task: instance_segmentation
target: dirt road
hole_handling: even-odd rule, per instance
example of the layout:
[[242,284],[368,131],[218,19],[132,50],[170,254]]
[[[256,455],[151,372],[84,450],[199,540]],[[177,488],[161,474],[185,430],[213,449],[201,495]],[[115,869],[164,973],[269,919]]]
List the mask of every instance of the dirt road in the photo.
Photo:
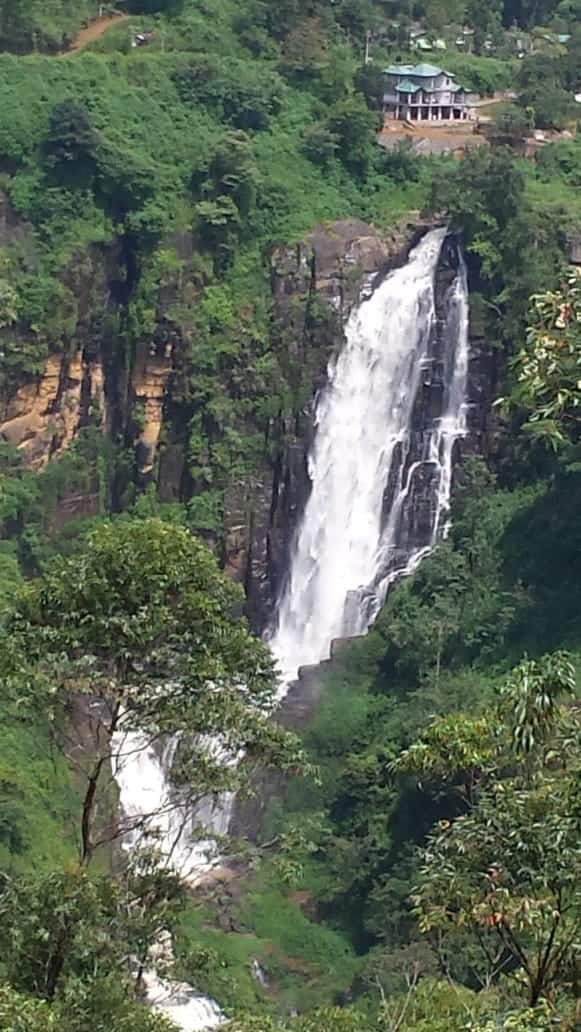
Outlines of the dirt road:
[[70,46],[67,51],[59,55],[61,57],[68,57],[83,50],[86,46],[98,39],[113,26],[129,20],[129,15],[116,14],[103,17],[95,20],[86,28],[81,30],[77,35]]

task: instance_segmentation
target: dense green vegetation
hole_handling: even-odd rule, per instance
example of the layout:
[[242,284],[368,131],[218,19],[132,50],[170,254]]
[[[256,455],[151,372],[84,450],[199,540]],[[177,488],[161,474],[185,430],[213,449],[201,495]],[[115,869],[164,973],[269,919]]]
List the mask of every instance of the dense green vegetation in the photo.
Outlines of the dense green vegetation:
[[[127,30],[121,27],[100,44],[107,54],[83,54],[65,59],[1,56],[2,113],[0,125],[2,184],[24,228],[3,244],[0,294],[3,358],[0,379],[3,393],[42,371],[49,351],[71,355],[82,341],[97,342],[109,356],[108,340],[115,340],[114,361],[121,405],[124,380],[137,348],[174,339],[177,383],[174,390],[195,494],[206,493],[204,501],[189,508],[188,519],[201,529],[218,529],[224,488],[234,475],[254,469],[274,421],[291,422],[312,392],[310,370],[289,355],[283,328],[271,324],[268,253],[274,244],[293,244],[319,221],[355,214],[388,226],[427,201],[429,171],[413,162],[398,162],[375,146],[373,132],[379,118],[356,88],[356,54],[337,30],[321,37],[320,47],[290,56],[265,25],[263,48],[253,42],[235,4],[222,3],[210,16],[194,3],[180,19],[164,23],[163,54],[160,41],[126,54]],[[137,414],[116,423],[114,468],[102,473],[109,457],[95,457],[91,476],[100,482],[104,504],[131,504],[131,451],[139,423]],[[308,335],[324,335],[328,312],[308,308]]]
[[[139,983],[153,945],[168,931],[184,903],[185,889],[177,877],[166,872],[155,832],[156,822],[187,799],[191,805],[212,792],[242,789],[256,763],[291,770],[301,766],[302,756],[293,737],[269,720],[275,682],[271,655],[236,613],[239,591],[223,576],[207,547],[183,529],[157,520],[121,520],[102,526],[87,539],[81,556],[51,563],[44,576],[20,589],[5,623],[0,659],[3,687],[3,710],[22,757],[30,749],[33,769],[3,773],[3,864],[0,903],[2,915],[1,977],[10,989],[23,995],[22,1006],[32,1020],[62,1022],[69,1029],[124,1027],[127,1021],[153,1028],[165,1027],[136,1000],[127,957],[133,957]],[[184,787],[182,798],[152,800],[150,813],[116,818],[113,762],[130,763],[136,747],[130,732],[139,731],[151,748],[161,747],[167,735],[184,734],[173,764],[175,783]],[[44,773],[28,742],[41,714],[54,743],[59,782],[52,773],[50,785],[68,823],[69,849],[45,851],[50,830],[57,837],[59,812],[38,816],[42,800],[33,779]],[[111,845],[129,833],[136,841],[131,862],[120,879],[111,873]],[[207,754],[200,737],[219,734],[229,754],[245,753],[242,763],[230,767]],[[19,1000],[6,988],[4,1029],[17,1019]],[[75,799],[63,771],[65,755],[79,792]],[[51,1011],[33,1005],[33,999],[55,1003]],[[175,681],[174,692],[163,692],[169,678]]]
[[[192,0],[120,4],[129,16],[79,53],[54,57],[99,10],[92,2],[0,0],[0,186],[5,212],[0,251],[0,401],[42,375],[48,355],[101,357],[115,384],[108,417],[92,402],[85,426],[67,451],[35,473],[8,441],[0,447],[0,599],[2,686],[0,713],[0,1029],[6,1032],[160,1032],[171,1026],[140,1003],[141,973],[160,934],[174,935],[177,975],[218,1000],[237,1032],[537,1032],[574,1028],[579,979],[579,728],[573,669],[581,653],[578,436],[580,324],[578,273],[565,271],[570,237],[581,228],[581,143],[571,134],[525,161],[518,146],[533,127],[574,127],[581,71],[579,9],[571,0],[407,4],[369,0]],[[296,429],[337,331],[337,315],[306,290],[285,323],[272,305],[272,255],[299,242],[318,223],[354,216],[387,231],[420,213],[445,215],[464,242],[470,279],[472,332],[498,360],[503,397],[487,462],[466,457],[457,478],[450,535],[410,578],[396,587],[368,637],[342,650],[325,676],[321,705],[299,744],[268,721],[274,684],[268,653],[238,617],[242,600],[192,530],[201,532],[221,554],[225,491],[257,473]],[[149,847],[127,866],[118,847],[110,737],[121,725],[142,730],[158,747],[167,733],[185,735],[173,773],[195,801],[209,791],[245,788],[261,762],[286,769],[285,791],[273,791],[257,845],[233,843],[237,877],[188,894]],[[377,147],[383,62],[410,58],[410,26],[417,20],[434,32],[474,27],[473,53],[447,53],[447,67],[476,92],[515,89],[483,146],[460,160]],[[173,354],[172,405],[162,434],[175,433],[186,450],[187,479],[173,503],[159,501],[156,467],[147,481],[137,470],[136,447],[145,415],[128,388],[139,354],[169,345]],[[570,42],[516,59],[508,29],[570,33]],[[247,760],[235,769],[203,757],[190,735],[220,732]],[[90,516],[64,519],[63,500],[90,497]],[[90,728],[76,718],[90,697],[98,711]],[[148,46],[132,47],[136,32],[152,33]],[[299,323],[305,350],[293,347]],[[362,64],[367,39],[374,62]],[[160,691],[170,678],[181,691]]]
[[[581,653],[579,633],[578,473],[563,471],[554,482],[508,490],[495,487],[481,462],[469,462],[457,493],[451,538],[426,561],[416,575],[397,588],[368,637],[341,651],[326,677],[323,699],[304,741],[321,774],[320,786],[304,779],[290,785],[283,809],[274,801],[263,834],[265,842],[300,825],[308,829],[307,841],[295,847],[292,866],[281,865],[277,878],[291,880],[290,898],[340,933],[358,956],[352,959],[355,1028],[390,1028],[386,1014],[397,1015],[415,978],[429,997],[428,981],[436,976],[450,977],[467,991],[432,1003],[422,1019],[422,995],[416,996],[403,1028],[465,1028],[467,1019],[496,1027],[526,1005],[526,995],[511,979],[513,961],[503,948],[480,955],[478,921],[488,922],[488,893],[473,902],[476,931],[471,933],[468,912],[456,919],[451,886],[462,892],[461,859],[475,852],[454,842],[469,826],[455,820],[472,812],[476,839],[487,852],[475,861],[474,885],[492,864],[511,874],[509,908],[531,907],[530,922],[519,928],[524,938],[546,935],[545,894],[559,876],[550,852],[557,840],[564,873],[576,885],[578,828],[567,825],[575,812],[566,793],[577,791],[578,720],[565,699],[559,705],[559,688],[572,691],[568,660],[555,678],[543,655],[565,646],[575,662]],[[214,914],[229,913],[236,928],[241,923],[260,962],[277,983],[276,953],[255,937],[253,915],[225,899],[214,901]],[[548,995],[563,1021],[572,1013],[576,957],[569,957]],[[425,940],[411,899],[422,876],[431,893],[431,863],[441,899],[429,896],[434,931]],[[215,953],[235,984],[246,968],[214,931]],[[336,977],[336,994],[341,990],[336,947],[330,948],[324,968]],[[281,906],[278,944],[296,920]],[[434,825],[435,837],[426,850],[427,873],[423,876],[421,848]],[[499,837],[486,844],[480,821],[488,821]],[[534,711],[545,691],[555,693],[546,710]],[[203,985],[213,992],[219,987],[217,967]],[[517,763],[506,751],[517,726]],[[530,840],[531,829],[545,829],[545,843]],[[521,709],[521,686],[530,691],[531,705]],[[496,818],[485,815],[493,794]],[[518,859],[524,849],[531,850],[529,864]],[[540,1011],[532,1027],[546,1028]],[[450,921],[442,936],[437,921]],[[536,658],[519,668],[522,655]],[[388,1012],[381,1011],[381,998],[389,1000]]]

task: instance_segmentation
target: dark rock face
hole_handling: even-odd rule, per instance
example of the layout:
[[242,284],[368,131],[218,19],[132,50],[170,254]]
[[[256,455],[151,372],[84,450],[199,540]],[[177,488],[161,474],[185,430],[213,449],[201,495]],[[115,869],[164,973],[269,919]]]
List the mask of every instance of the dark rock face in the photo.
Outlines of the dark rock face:
[[286,572],[294,533],[310,491],[307,461],[313,436],[313,421],[317,392],[325,385],[328,360],[343,344],[345,322],[353,309],[391,269],[405,263],[411,248],[429,227],[427,223],[406,224],[386,237],[359,220],[351,219],[317,228],[298,246],[277,249],[271,256],[271,283],[274,302],[274,338],[289,364],[287,378],[297,393],[304,395],[304,404],[291,420],[279,420],[273,429],[271,454],[257,475],[231,485],[226,502],[226,565],[245,585],[248,601],[248,615],[254,627],[260,632],[271,623]]

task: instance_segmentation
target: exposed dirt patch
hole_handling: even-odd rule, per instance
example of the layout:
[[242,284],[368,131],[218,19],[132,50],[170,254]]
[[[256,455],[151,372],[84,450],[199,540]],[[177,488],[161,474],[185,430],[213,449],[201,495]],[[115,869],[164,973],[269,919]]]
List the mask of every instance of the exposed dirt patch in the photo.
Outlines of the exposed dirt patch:
[[387,120],[378,137],[379,144],[387,149],[395,148],[405,141],[410,141],[412,148],[418,155],[447,153],[460,154],[471,147],[480,146],[486,143],[485,137],[476,132],[476,122],[449,122],[431,123],[422,121],[416,124],[410,122]]
[[59,55],[61,57],[67,57],[79,52],[86,48],[89,44],[97,40],[114,25],[120,24],[129,20],[129,15],[116,14],[103,17],[95,20],[88,26],[80,31],[75,38],[66,52]]

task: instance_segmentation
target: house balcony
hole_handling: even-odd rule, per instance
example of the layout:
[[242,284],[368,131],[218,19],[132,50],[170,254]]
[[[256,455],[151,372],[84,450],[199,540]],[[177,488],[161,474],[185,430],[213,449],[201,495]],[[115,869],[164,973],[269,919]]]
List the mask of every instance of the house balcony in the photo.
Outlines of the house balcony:
[[452,94],[448,91],[443,91],[440,93],[422,93],[410,94],[404,93],[400,94],[393,92],[385,93],[383,99],[384,106],[393,106],[402,105],[414,107],[431,107],[446,106],[458,108],[467,108],[472,106],[471,100],[461,93],[458,95]]

